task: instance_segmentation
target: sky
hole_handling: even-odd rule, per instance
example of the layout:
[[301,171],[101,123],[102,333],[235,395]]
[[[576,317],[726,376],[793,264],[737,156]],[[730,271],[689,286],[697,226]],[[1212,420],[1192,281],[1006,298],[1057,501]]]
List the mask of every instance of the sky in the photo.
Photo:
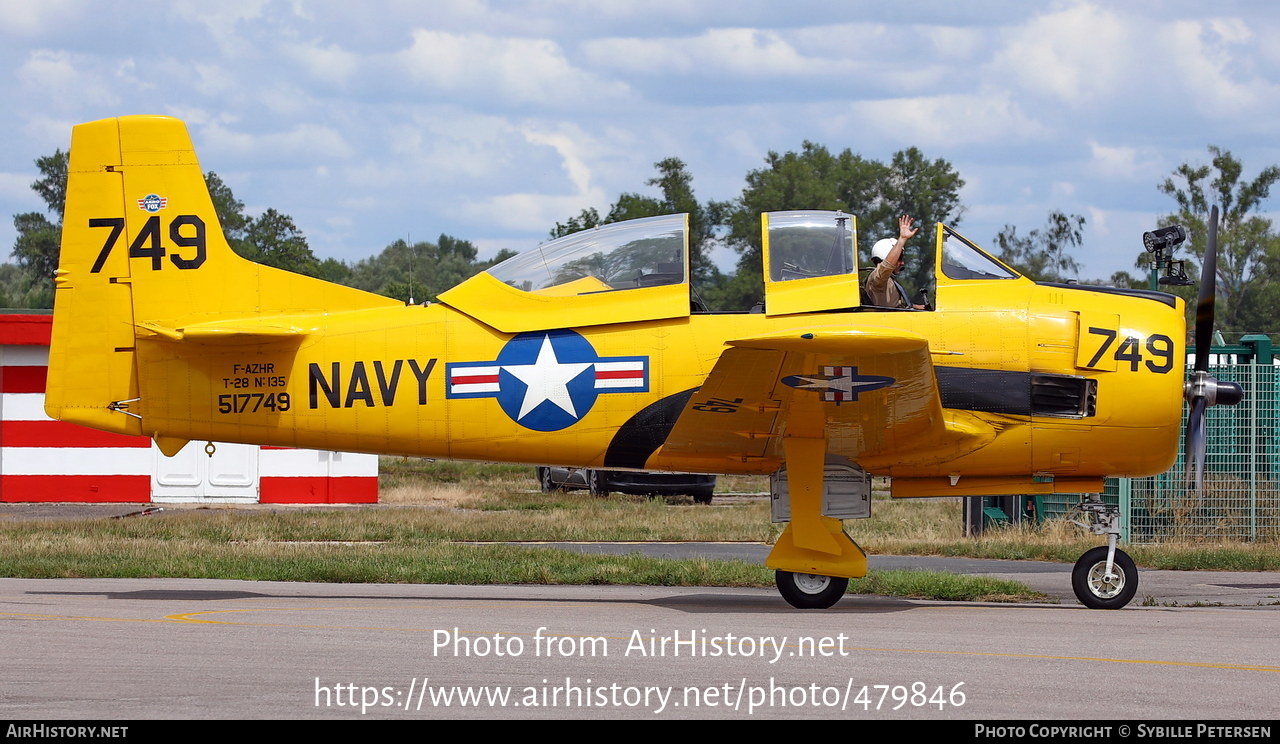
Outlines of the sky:
[[[1176,205],[1156,188],[1180,163],[1208,164],[1210,144],[1230,150],[1243,164],[1245,179],[1280,161],[1280,43],[1280,4],[1270,0],[986,1],[648,0],[329,0],[171,0],[161,3],[107,0],[0,0],[0,131],[0,261],[16,238],[11,215],[45,208],[29,185],[39,177],[34,160],[68,147],[73,124],[121,114],[165,114],[185,120],[204,170],[217,172],[253,215],[271,207],[292,216],[317,255],[355,262],[399,239],[434,241],[441,233],[474,242],[483,257],[538,245],[555,225],[591,206],[603,211],[623,192],[659,195],[647,182],[657,161],[674,156],[686,161],[698,199],[734,200],[769,152],[799,151],[805,140],[883,161],[908,146],[949,162],[964,179],[957,230],[985,248],[1006,224],[1025,232],[1043,226],[1051,209],[1086,217],[1085,245],[1077,256],[1084,280],[1132,269],[1145,232]],[[1263,203],[1268,216],[1280,218],[1280,193]]]

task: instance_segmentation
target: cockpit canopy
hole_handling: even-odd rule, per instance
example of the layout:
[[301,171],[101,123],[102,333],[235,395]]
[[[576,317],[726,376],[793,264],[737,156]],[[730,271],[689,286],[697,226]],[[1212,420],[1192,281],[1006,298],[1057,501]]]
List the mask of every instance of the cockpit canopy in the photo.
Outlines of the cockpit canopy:
[[440,300],[508,334],[555,327],[575,327],[673,318],[690,315],[688,215],[676,214],[607,224],[551,240],[511,258],[441,294]]
[[1015,279],[1021,276],[997,262],[950,228],[939,225],[940,256],[939,267],[945,278],[955,280],[992,280]]
[[[559,327],[575,327],[676,318],[691,315],[688,214],[653,217],[603,225],[555,239],[517,255],[441,294],[439,299],[503,332],[512,333]],[[774,315],[853,309],[861,305],[856,217],[842,212],[809,210],[767,213],[761,216],[765,295],[764,312]],[[935,236],[935,270],[938,290],[1019,276],[940,223]]]
[[567,235],[520,254],[490,269],[488,273],[500,281],[523,291],[560,295],[614,291],[684,283],[687,275],[687,217],[682,214],[646,218],[611,224]]
[[848,308],[859,305],[856,221],[852,215],[828,211],[789,211],[762,214],[763,249],[765,266],[765,313],[774,315]]

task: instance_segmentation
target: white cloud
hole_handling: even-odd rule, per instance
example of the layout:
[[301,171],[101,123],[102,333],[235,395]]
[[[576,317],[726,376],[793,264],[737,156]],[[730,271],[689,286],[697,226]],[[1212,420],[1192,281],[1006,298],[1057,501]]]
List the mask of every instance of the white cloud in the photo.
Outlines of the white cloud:
[[336,44],[320,45],[315,43],[284,44],[280,50],[300,64],[305,71],[315,80],[340,84],[346,84],[357,72],[360,65],[360,57],[340,47]]
[[110,76],[102,74],[92,61],[65,51],[38,50],[31,53],[17,71],[17,76],[26,92],[28,107],[34,101],[40,101],[40,106],[63,111],[75,111],[87,106],[117,106],[120,98],[112,89]]
[[526,138],[531,144],[548,146],[554,148],[563,160],[563,167],[572,185],[577,189],[576,193],[582,197],[593,191],[598,193],[599,189],[593,189],[590,169],[578,153],[579,147],[578,138],[559,133],[549,133],[530,131],[525,133]]
[[1184,85],[1186,101],[1207,118],[1228,120],[1240,118],[1262,109],[1273,109],[1280,90],[1275,83],[1258,76],[1251,59],[1254,49],[1263,45],[1241,19],[1210,19],[1199,21],[1183,21],[1173,25],[1170,34],[1179,52],[1169,60]]
[[461,35],[422,29],[413,31],[411,46],[395,55],[395,61],[410,79],[430,91],[468,98],[496,99],[501,104],[544,104],[551,106],[601,100],[626,95],[625,85],[603,80],[593,74],[573,67],[557,44],[549,39],[501,38],[478,34]]
[[1269,36],[1258,32],[1275,29],[1275,22],[1256,24],[1271,19],[1229,15],[1230,5],[1221,9],[1223,15],[1173,20],[1127,5],[1077,0],[1004,32],[1007,43],[994,57],[985,74],[989,80],[1006,79],[1013,82],[1023,96],[1044,100],[1047,109],[1068,109],[1088,118],[1123,117],[1163,125],[1170,117],[1185,117],[1189,106],[1208,119],[1238,122],[1240,127],[1260,130],[1266,126],[1249,116],[1275,116],[1280,89],[1275,82],[1275,59],[1267,56]]
[[1088,215],[1087,220],[1093,232],[1100,236],[1111,236],[1110,224],[1108,218],[1108,212],[1097,207],[1091,206],[1087,208]]
[[1013,77],[1031,94],[1061,100],[1067,106],[1091,106],[1120,92],[1142,60],[1134,57],[1138,45],[1134,37],[1136,30],[1116,13],[1102,9],[1089,2],[1077,2],[1062,10],[1036,17],[1023,26],[1007,30],[1010,41],[995,58],[996,75]]
[[261,18],[269,0],[220,0],[212,4],[206,0],[171,0],[171,11],[179,18],[203,25],[224,53],[229,57],[242,56],[255,52],[253,44],[242,32],[240,24],[246,21],[255,21]]
[[243,84],[235,69],[226,67],[218,63],[195,62],[192,66],[193,74],[189,82],[201,95],[207,98],[215,98],[230,92],[237,91]]
[[327,126],[310,123],[302,123],[285,132],[254,134],[232,130],[221,122],[211,122],[201,128],[198,138],[201,150],[219,152],[222,156],[254,161],[258,163],[296,161],[299,166],[314,167],[322,162],[349,158],[353,153],[353,149],[337,131]]
[[38,2],[0,2],[0,34],[17,36],[36,37],[72,22],[84,3],[74,0],[42,0]]
[[516,193],[496,196],[464,207],[463,214],[479,223],[495,227],[545,233],[557,222],[579,213],[584,207],[583,197],[576,195],[554,195],[527,193]]
[[610,200],[605,190],[594,184],[591,170],[583,151],[592,149],[592,142],[579,131],[546,131],[530,129],[524,132],[524,137],[532,145],[553,148],[561,160],[561,166],[573,189],[570,194],[557,194],[524,192],[503,194],[471,204],[464,208],[464,212],[473,219],[488,222],[504,228],[540,231],[590,206],[602,207]]
[[411,119],[397,121],[379,130],[400,171],[402,180],[440,184],[489,179],[508,181],[522,150],[527,148],[527,143],[518,126],[504,117],[486,116],[450,107],[433,107],[415,113]]
[[984,93],[854,102],[853,107],[855,121],[847,125],[852,129],[862,126],[889,140],[925,147],[941,146],[951,148],[961,145],[1026,142],[1042,139],[1050,133],[1045,126],[1025,114],[1017,101],[1004,93],[986,92]]
[[[842,64],[831,60],[807,59],[777,32],[750,28],[718,28],[709,30],[694,38],[661,38],[657,39],[623,38],[603,39],[584,43],[582,47],[593,67],[602,67],[645,76],[672,74],[701,76],[726,72],[737,75],[791,76],[813,72],[821,65]],[[828,68],[821,71],[825,75],[839,71]]]
[[32,173],[0,173],[0,197],[6,201],[21,202],[28,201],[35,203],[40,200],[31,189],[31,184],[40,176],[34,170],[34,165]]
[[1138,181],[1149,183],[1160,174],[1161,165],[1158,158],[1149,155],[1141,156],[1137,148],[1120,146],[1108,147],[1090,139],[1088,145],[1092,155],[1087,168],[1100,177],[1128,181]]

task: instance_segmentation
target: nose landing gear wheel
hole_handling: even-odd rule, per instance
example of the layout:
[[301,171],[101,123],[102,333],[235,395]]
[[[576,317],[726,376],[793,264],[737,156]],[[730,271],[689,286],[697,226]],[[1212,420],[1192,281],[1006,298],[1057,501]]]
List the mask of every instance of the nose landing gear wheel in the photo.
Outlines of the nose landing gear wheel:
[[1135,595],[1138,584],[1138,575],[1135,563],[1124,551],[1117,549],[1114,556],[1114,566],[1109,574],[1106,569],[1108,547],[1100,546],[1087,551],[1075,564],[1072,574],[1073,591],[1081,603],[1092,609],[1119,609],[1128,604]]
[[775,582],[780,593],[785,600],[794,607],[802,609],[825,609],[834,605],[846,592],[849,580],[845,578],[777,570],[775,574]]

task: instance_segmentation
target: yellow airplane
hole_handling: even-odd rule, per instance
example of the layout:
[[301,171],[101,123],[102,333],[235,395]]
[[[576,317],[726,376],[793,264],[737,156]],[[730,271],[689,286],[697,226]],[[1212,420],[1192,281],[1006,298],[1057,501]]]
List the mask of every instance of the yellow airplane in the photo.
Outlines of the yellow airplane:
[[[1137,570],[1116,544],[1116,514],[1097,499],[1105,476],[1143,476],[1165,471],[1175,460],[1185,372],[1184,303],[1166,293],[1032,282],[940,223],[933,242],[936,311],[887,310],[860,302],[855,216],[834,212],[783,212],[763,215],[765,303],[760,312],[703,312],[690,299],[687,215],[662,216],[602,226],[542,244],[446,291],[435,304],[413,305],[249,262],[228,248],[184,123],[167,117],[133,116],[96,121],[74,127],[46,401],[49,416],[112,432],[152,437],[167,455],[193,440],[613,469],[775,474],[775,521],[790,521],[767,559],[783,596],[796,607],[830,607],[866,569],[866,555],[843,531],[841,517],[869,516],[870,476],[890,476],[893,498],[1081,493],[1108,545],[1086,552],[1072,573],[1076,594],[1089,607],[1120,608],[1135,595]],[[1186,394],[1195,411],[1238,397],[1239,389],[1210,379],[1200,363]],[[1203,434],[1188,437],[1203,450]]]

